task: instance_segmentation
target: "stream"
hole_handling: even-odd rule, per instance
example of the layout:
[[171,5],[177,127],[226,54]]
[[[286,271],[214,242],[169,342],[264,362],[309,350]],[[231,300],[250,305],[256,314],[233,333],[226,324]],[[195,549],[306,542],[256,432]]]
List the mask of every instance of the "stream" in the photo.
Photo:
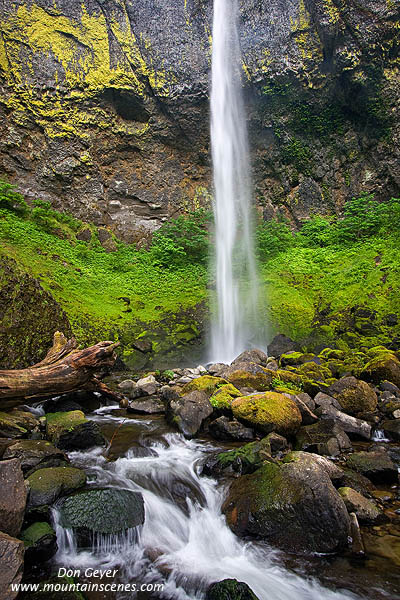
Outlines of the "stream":
[[[73,464],[86,469],[90,486],[118,487],[141,492],[145,503],[145,524],[120,536],[106,536],[96,539],[92,548],[78,550],[73,531],[62,528],[58,523],[57,507],[53,513],[59,549],[55,559],[57,565],[81,570],[91,567],[102,569],[118,569],[117,580],[121,582],[136,581],[140,584],[162,582],[165,588],[155,595],[136,597],[145,598],[169,598],[179,600],[204,599],[207,587],[213,582],[228,578],[235,578],[248,584],[260,600],[342,600],[357,597],[349,592],[333,591],[322,587],[315,579],[297,574],[283,567],[280,553],[261,543],[243,541],[236,537],[227,526],[221,508],[227,488],[211,478],[200,475],[201,465],[206,455],[218,447],[206,440],[187,440],[180,434],[171,432],[162,418],[129,418],[116,406],[108,406],[97,410],[89,417],[98,422],[109,440],[115,427],[119,427],[112,445],[111,461],[106,458],[104,448],[96,448],[83,452],[70,452],[69,456]],[[117,598],[134,597],[121,591]]]

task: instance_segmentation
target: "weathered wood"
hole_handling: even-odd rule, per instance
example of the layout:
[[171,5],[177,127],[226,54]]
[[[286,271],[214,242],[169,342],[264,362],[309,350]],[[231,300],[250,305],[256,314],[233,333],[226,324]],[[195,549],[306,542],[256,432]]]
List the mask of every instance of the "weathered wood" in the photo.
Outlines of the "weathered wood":
[[54,344],[42,361],[28,368],[19,370],[0,370],[0,410],[14,407],[22,403],[29,404],[31,400],[81,390],[97,391],[119,401],[122,397],[112,391],[99,380],[113,365],[116,359],[115,349],[120,342],[103,341],[93,346],[81,350],[77,349],[77,344],[74,338],[67,340],[61,332],[55,332],[54,337]]

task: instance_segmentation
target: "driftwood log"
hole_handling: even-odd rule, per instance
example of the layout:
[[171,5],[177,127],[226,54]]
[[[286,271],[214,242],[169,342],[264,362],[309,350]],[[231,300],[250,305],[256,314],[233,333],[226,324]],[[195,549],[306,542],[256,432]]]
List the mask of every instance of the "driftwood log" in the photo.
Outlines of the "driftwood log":
[[19,370],[0,370],[0,410],[12,408],[21,404],[29,404],[34,403],[35,399],[72,392],[80,390],[96,391],[115,400],[120,401],[122,397],[111,390],[104,384],[100,380],[113,365],[116,359],[115,349],[120,342],[103,341],[93,346],[79,350],[75,338],[67,340],[61,332],[55,332],[53,346],[42,361],[28,368]]

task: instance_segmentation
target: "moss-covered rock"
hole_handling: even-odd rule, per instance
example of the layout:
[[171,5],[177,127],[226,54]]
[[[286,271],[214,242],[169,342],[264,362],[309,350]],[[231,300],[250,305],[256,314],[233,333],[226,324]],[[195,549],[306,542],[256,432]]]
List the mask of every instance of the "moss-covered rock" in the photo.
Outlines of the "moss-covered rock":
[[212,584],[208,589],[206,595],[206,600],[258,600],[258,599],[246,583],[240,582],[235,579],[225,579],[225,580]]
[[394,420],[388,420],[383,422],[382,427],[384,431],[385,434],[389,436],[391,440],[398,442],[400,441],[400,419],[396,419]]
[[272,544],[291,552],[333,552],[345,547],[349,533],[349,518],[345,505],[333,486],[327,474],[317,465],[312,466],[298,462],[281,465],[266,463],[251,475],[244,475],[232,483],[228,497],[224,504],[223,509],[229,525],[237,535],[244,536],[251,535],[263,538]]
[[232,403],[232,411],[235,417],[264,433],[268,433],[275,431],[283,435],[290,435],[295,433],[301,425],[301,414],[295,402],[286,396],[273,392],[267,392],[267,393],[251,395],[235,399]]
[[288,365],[293,366],[300,365],[307,362],[311,361],[316,356],[311,353],[306,354],[306,353],[291,351],[293,352],[286,353],[281,355],[279,360],[279,364],[283,366],[283,367]]
[[271,447],[268,438],[263,438],[262,440],[249,443],[237,449],[217,454],[216,458],[214,472],[230,470],[242,474],[247,474],[252,473],[262,465],[265,460],[271,461]]
[[214,408],[222,411],[227,410],[231,410],[231,405],[233,400],[241,396],[241,392],[232,384],[226,384],[216,389],[210,399],[210,403]]
[[344,377],[329,387],[329,394],[338,400],[344,411],[352,415],[363,412],[372,411],[377,407],[377,396],[373,389],[364,381],[359,380],[352,376],[350,377]]
[[332,374],[328,367],[312,362],[306,362],[296,368],[296,372],[310,380],[315,381],[321,381],[323,382],[332,377]]
[[21,532],[21,538],[25,546],[25,562],[29,565],[42,563],[50,559],[57,551],[57,538],[54,529],[46,522],[36,522]]
[[266,391],[271,389],[271,383],[274,376],[274,372],[267,369],[263,369],[256,373],[252,373],[243,369],[235,369],[228,374],[227,378],[231,384],[240,389],[247,388],[259,391]]
[[371,360],[367,363],[361,373],[361,377],[366,380],[377,384],[384,380],[394,383],[396,386],[400,386],[400,362],[395,354],[383,347],[378,347],[370,350],[369,354],[372,356]]
[[91,540],[92,534],[117,534],[129,529],[143,524],[145,518],[143,498],[141,494],[130,490],[111,488],[83,490],[64,499],[60,507],[60,522],[63,527],[72,528],[77,532],[80,542],[84,545]]
[[71,334],[71,329],[68,319],[60,306],[52,296],[42,288],[38,280],[19,269],[15,261],[0,254],[0,368],[7,369],[24,368],[40,361],[52,345],[54,331],[60,330],[67,336]]
[[69,459],[63,452],[48,441],[44,440],[20,440],[8,446],[4,453],[4,458],[19,458],[23,472],[31,474],[35,470],[46,467],[60,466],[64,463],[68,463]]
[[41,469],[35,472],[27,478],[30,489],[28,500],[28,507],[31,508],[42,505],[52,504],[59,496],[73,491],[83,486],[86,482],[86,476],[84,471],[80,469],[72,467],[52,467]]
[[104,445],[105,441],[97,424],[93,421],[87,420],[83,412],[78,410],[73,411],[52,413],[46,414],[46,429],[47,437],[59,448],[67,450],[74,449],[84,449],[99,445]]
[[17,439],[26,437],[33,431],[39,427],[39,421],[29,412],[14,409],[9,412],[0,412],[0,437],[11,438]]
[[181,394],[182,396],[189,393],[193,391],[201,391],[206,393],[210,397],[215,391],[219,387],[228,383],[225,379],[208,375],[203,376],[199,377],[184,385]]
[[355,453],[348,457],[347,462],[348,467],[362,474],[375,483],[398,483],[398,473],[396,465],[391,459],[385,451],[379,451],[365,452],[363,451]]

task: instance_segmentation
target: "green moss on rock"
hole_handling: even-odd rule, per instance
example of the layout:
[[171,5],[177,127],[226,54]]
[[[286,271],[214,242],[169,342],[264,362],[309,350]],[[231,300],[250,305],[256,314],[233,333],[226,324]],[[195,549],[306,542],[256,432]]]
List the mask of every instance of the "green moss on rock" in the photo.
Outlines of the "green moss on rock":
[[28,500],[28,507],[30,508],[42,505],[52,504],[59,496],[73,491],[83,486],[86,482],[86,476],[84,471],[80,469],[72,467],[52,467],[41,469],[35,472],[27,478],[30,489]]
[[301,424],[301,414],[295,402],[289,398],[281,394],[273,392],[268,392],[263,394],[256,394],[235,399],[232,403],[232,410],[235,417],[249,425],[265,433],[269,433],[275,431],[283,435],[290,435],[295,433]]
[[224,379],[219,377],[215,377],[208,375],[203,376],[199,377],[184,385],[181,392],[182,396],[191,392],[196,391],[201,391],[205,392],[208,396],[212,395],[218,387],[225,385],[229,382]]
[[26,529],[21,532],[21,538],[27,548],[36,545],[40,540],[46,536],[50,536],[55,537],[55,532],[51,526],[46,522],[36,522]]
[[210,398],[210,402],[213,407],[219,410],[230,410],[231,408],[232,401],[242,395],[240,391],[236,387],[231,384],[226,384],[217,389]]

